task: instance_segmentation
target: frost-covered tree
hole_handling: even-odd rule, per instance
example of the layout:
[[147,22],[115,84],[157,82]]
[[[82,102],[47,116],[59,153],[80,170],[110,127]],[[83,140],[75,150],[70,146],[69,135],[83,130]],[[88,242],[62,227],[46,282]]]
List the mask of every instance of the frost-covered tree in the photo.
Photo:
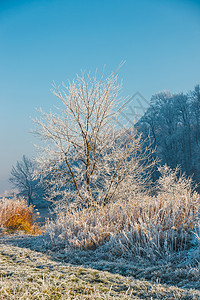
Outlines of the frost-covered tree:
[[190,102],[188,96],[181,93],[175,96],[174,97],[174,106],[177,117],[177,128],[176,132],[177,142],[177,147],[180,151],[176,153],[179,154],[179,159],[178,164],[181,164],[183,170],[189,175],[191,173],[191,169],[192,147],[192,142],[191,121],[192,123],[191,117]]
[[85,75],[79,76],[61,90],[55,87],[54,93],[62,104],[62,108],[58,109],[57,113],[46,113],[41,110],[41,119],[35,120],[36,128],[35,132],[45,142],[45,146],[42,148],[38,158],[38,164],[40,167],[40,175],[44,183],[44,178],[50,174],[47,184],[49,188],[49,196],[53,199],[69,202],[70,201],[77,201],[89,207],[95,204],[106,204],[118,197],[130,197],[148,181],[148,171],[153,163],[151,156],[147,148],[142,150],[141,143],[141,135],[137,135],[133,128],[117,130],[113,115],[118,96],[119,86],[117,82],[117,76],[114,72],[105,80],[102,78],[98,80]]
[[200,85],[196,85],[194,89],[194,91],[190,92],[191,105],[192,115],[193,120],[194,136],[196,144],[199,144],[200,142]]
[[9,180],[15,188],[17,188],[22,196],[23,196],[27,199],[28,205],[33,204],[33,195],[35,191],[36,187],[36,182],[33,177],[34,169],[35,171],[35,166],[32,160],[23,155],[22,160],[17,162],[15,167],[13,166],[11,170]]
[[177,142],[177,134],[176,136],[178,125],[178,116],[175,109],[174,104],[174,96],[167,92],[162,92],[164,93],[159,93],[153,96],[150,103],[151,104],[145,114],[139,122],[138,126],[141,132],[143,132],[143,136],[147,136],[149,133],[152,140],[152,144],[156,148],[157,154],[160,160],[170,166],[175,167],[178,163],[177,157],[177,153],[179,149]]
[[192,151],[191,164],[192,169],[191,171],[194,175],[194,179],[198,182],[200,182],[200,176],[199,172],[200,166],[200,86],[196,85],[194,89],[194,90],[189,93],[189,97],[191,102],[190,110],[191,114],[191,141],[192,145],[191,146]]
[[[21,161],[17,161],[16,166],[13,166],[11,170],[9,180],[12,184],[18,191],[18,195],[24,197],[27,201],[28,205],[33,204],[39,207],[45,207],[49,206],[50,202],[49,204],[45,199],[45,194],[46,194],[44,186],[40,183],[40,176],[35,176],[38,167],[36,161],[27,157],[24,154]],[[45,179],[48,180],[48,178]]]

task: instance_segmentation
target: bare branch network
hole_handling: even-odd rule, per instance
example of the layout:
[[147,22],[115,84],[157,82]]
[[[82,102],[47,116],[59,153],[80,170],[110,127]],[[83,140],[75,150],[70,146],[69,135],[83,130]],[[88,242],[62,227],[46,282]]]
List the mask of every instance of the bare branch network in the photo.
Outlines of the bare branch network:
[[102,76],[99,81],[95,76],[85,75],[79,76],[61,90],[55,87],[54,93],[58,99],[62,102],[63,108],[59,109],[57,113],[46,113],[41,110],[41,119],[35,119],[36,128],[35,133],[41,137],[45,142],[45,147],[39,149],[41,150],[38,160],[40,168],[39,172],[43,181],[48,183],[49,195],[53,200],[70,202],[71,201],[77,201],[89,207],[98,204],[106,204],[118,197],[124,198],[132,196],[148,181],[148,171],[155,162],[152,159],[148,148],[145,148],[141,140],[141,136],[138,137],[133,127],[128,129],[123,128],[117,131],[116,124],[113,118],[113,112],[118,100],[119,87],[116,73],[112,73],[105,81]]

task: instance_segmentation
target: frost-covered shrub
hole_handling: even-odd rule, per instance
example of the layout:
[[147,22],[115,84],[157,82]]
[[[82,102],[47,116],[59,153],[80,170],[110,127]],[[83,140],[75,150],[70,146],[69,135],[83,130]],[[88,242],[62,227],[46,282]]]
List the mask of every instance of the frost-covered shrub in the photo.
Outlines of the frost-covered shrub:
[[[49,222],[47,225],[47,236],[50,238],[52,246],[59,246],[69,248],[94,249],[104,244],[107,250],[118,255],[126,254],[130,255],[139,255],[153,258],[165,255],[170,252],[183,250],[189,247],[193,231],[198,221],[199,215],[200,198],[198,194],[194,192],[188,193],[188,189],[186,188],[181,190],[181,194],[178,193],[172,194],[161,191],[155,196],[149,196],[141,194],[134,199],[130,199],[126,201],[119,200],[104,206],[98,206],[86,209],[81,209],[69,208],[65,211],[57,210],[57,218],[55,222]],[[170,175],[174,171],[170,171]],[[178,182],[179,185],[181,179]]]
[[191,196],[194,192],[194,190],[196,186],[193,185],[192,178],[190,177],[186,177],[185,173],[181,173],[181,169],[178,165],[173,171],[169,166],[165,165],[161,167],[158,167],[158,171],[159,171],[161,175],[158,180],[157,183],[157,188],[160,194],[173,197],[173,195],[176,199],[182,197],[191,197]]

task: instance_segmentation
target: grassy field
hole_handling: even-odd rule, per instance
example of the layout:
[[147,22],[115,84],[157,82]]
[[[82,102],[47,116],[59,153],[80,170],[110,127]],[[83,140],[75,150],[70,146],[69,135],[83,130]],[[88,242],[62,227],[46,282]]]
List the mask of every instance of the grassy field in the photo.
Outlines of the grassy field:
[[9,236],[5,244],[1,237],[0,252],[0,298],[3,299],[200,299],[200,293],[197,289],[179,288],[172,285],[161,284],[141,279],[134,279],[133,277],[110,273],[106,271],[101,271],[81,266],[74,266],[66,262],[66,260],[58,260],[50,254],[43,253],[23,247],[25,244],[21,243],[21,247],[14,246],[12,243],[8,244]]
[[[3,199],[0,204],[0,299],[119,299],[200,299],[200,245],[199,202],[200,198],[198,194],[190,195],[186,193],[184,197],[178,196],[174,198],[164,194],[155,198],[149,197],[123,203],[119,201],[97,209],[91,208],[79,210],[69,209],[63,213],[59,210],[55,221],[47,221],[44,225],[44,220],[47,215],[46,210],[40,213],[32,207],[28,207],[24,200],[14,199]],[[35,218],[41,214],[40,223],[35,223]]]

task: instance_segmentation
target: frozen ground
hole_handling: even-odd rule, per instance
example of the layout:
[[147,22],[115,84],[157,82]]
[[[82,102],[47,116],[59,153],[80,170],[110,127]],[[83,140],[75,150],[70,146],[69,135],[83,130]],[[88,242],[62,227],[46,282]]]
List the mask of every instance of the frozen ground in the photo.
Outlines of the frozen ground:
[[6,244],[1,244],[0,249],[0,258],[1,262],[0,267],[1,276],[0,287],[0,291],[1,299],[200,299],[200,292],[196,290],[181,289],[173,286],[169,286],[156,283],[152,283],[145,280],[138,280],[131,277],[127,277],[110,273],[106,271],[103,272],[81,266],[73,266],[68,263],[58,261],[50,255],[42,253],[25,248],[18,247]]
[[167,260],[161,260],[153,263],[136,258],[121,258],[113,257],[105,252],[103,248],[93,251],[67,251],[63,249],[49,249],[47,244],[44,238],[24,235],[5,235],[3,232],[0,237],[0,272],[1,276],[0,285],[0,293],[1,299],[119,299],[200,299],[200,276],[199,263],[192,259],[191,253],[191,265],[188,265],[188,253],[172,257]]

